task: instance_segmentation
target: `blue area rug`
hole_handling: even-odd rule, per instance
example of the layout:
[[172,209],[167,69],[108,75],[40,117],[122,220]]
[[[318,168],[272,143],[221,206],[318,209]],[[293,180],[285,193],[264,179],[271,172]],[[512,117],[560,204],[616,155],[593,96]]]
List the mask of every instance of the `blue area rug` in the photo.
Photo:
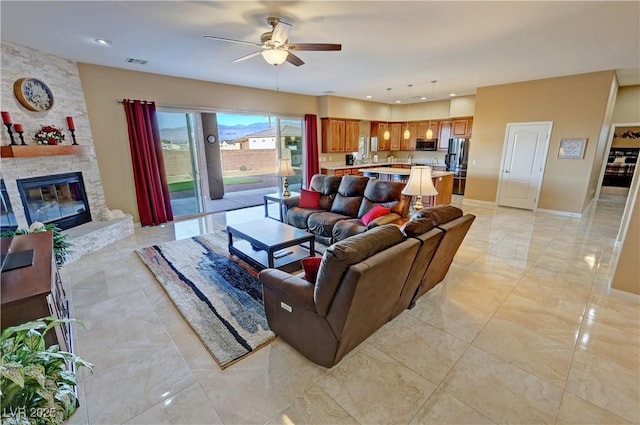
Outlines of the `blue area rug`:
[[245,263],[234,261],[227,256],[227,234],[222,231],[211,234],[175,241],[140,249],[136,252],[162,285],[171,299],[217,361],[221,368],[225,368],[245,356],[265,345],[276,336],[268,328],[262,300],[262,287],[257,277],[257,272]]

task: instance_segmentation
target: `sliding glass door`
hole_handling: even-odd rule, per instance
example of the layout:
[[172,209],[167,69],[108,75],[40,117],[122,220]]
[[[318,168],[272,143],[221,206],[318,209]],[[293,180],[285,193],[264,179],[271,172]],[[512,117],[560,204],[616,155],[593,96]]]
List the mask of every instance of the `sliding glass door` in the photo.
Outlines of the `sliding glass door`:
[[175,217],[196,214],[203,212],[203,207],[200,184],[199,167],[196,145],[195,127],[196,117],[194,113],[167,111],[158,111],[158,121],[163,151],[163,156],[170,194],[171,206]]
[[301,187],[304,176],[304,161],[305,161],[302,125],[302,120],[299,118],[277,118],[279,139],[278,150],[278,158],[290,158],[292,166],[296,174],[288,178],[289,186],[289,190],[299,192]]

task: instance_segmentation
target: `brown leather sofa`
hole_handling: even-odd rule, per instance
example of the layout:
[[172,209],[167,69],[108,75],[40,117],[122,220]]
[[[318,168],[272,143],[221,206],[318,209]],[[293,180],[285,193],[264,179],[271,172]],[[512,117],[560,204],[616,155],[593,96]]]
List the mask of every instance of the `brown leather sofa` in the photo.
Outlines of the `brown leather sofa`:
[[[332,176],[317,174],[312,177],[309,190],[313,190],[321,193],[319,209],[300,208],[298,205],[299,197],[291,197],[283,201],[283,215],[287,224],[306,230],[314,234],[318,242],[328,245],[346,238],[366,231],[375,227],[394,222],[408,215],[409,203],[409,198],[401,194],[405,184],[400,182],[392,182],[357,176]],[[359,219],[377,204],[391,209],[390,213],[376,219],[366,225]]]
[[[333,367],[349,352],[387,322],[412,305],[418,297],[444,278],[459,244],[474,218],[469,214],[463,217],[460,209],[449,206],[438,207],[439,220],[425,212],[400,228],[393,224],[382,225],[338,242],[327,248],[322,260],[316,281],[308,282],[300,275],[294,275],[275,269],[264,269],[259,275],[263,288],[265,310],[270,329],[310,360],[325,367]],[[448,222],[443,222],[446,216],[452,219]],[[436,277],[426,277],[432,271]]]

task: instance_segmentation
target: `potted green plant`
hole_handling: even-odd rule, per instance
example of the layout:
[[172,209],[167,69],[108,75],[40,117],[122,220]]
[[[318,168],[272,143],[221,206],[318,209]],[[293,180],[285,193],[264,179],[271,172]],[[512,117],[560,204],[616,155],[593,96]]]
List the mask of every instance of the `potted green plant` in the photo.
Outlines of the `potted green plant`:
[[[0,336],[0,391],[1,422],[6,425],[46,425],[60,424],[75,412],[77,400],[74,388],[77,384],[75,369],[82,366],[93,370],[93,366],[72,353],[61,351],[58,345],[45,346],[45,334],[54,327],[75,320],[48,317],[5,329]],[[73,364],[75,368],[69,368]]]
[[67,240],[68,235],[63,233],[55,224],[44,224],[39,222],[35,222],[27,229],[18,229],[11,231],[5,231],[0,234],[1,237],[12,237],[16,235],[21,235],[40,232],[49,231],[53,232],[53,250],[57,266],[61,268],[66,261],[68,254],[74,252],[69,249],[74,245]]

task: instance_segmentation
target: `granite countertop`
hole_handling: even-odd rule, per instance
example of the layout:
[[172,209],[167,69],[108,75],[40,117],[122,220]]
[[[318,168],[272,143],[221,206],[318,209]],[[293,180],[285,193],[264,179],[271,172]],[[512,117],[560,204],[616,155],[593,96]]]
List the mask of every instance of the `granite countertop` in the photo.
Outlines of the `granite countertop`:
[[[399,168],[389,169],[389,167],[379,167],[375,168],[371,168],[361,169],[358,171],[365,171],[378,173],[382,174],[405,175],[410,175],[410,169],[403,168]],[[450,171],[432,171],[432,177],[440,177],[448,175],[453,175],[454,173]]]
[[399,160],[393,163],[384,161],[385,162],[372,163],[353,165],[347,165],[333,162],[321,163],[320,166],[321,169],[333,170],[342,169],[356,169],[378,167],[390,167],[393,165],[410,165],[411,163],[407,160]]

